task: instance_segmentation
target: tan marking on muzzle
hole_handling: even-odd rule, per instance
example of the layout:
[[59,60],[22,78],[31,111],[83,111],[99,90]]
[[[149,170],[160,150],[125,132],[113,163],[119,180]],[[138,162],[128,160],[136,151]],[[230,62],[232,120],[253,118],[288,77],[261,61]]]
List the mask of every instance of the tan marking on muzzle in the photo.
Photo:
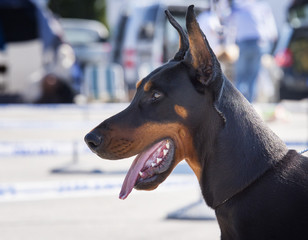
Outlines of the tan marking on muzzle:
[[[138,154],[143,151],[149,146],[155,142],[166,138],[170,138],[173,140],[176,147],[175,158],[176,164],[185,159],[194,172],[200,181],[201,171],[201,166],[199,161],[197,155],[196,151],[194,147],[193,140],[188,129],[182,124],[178,123],[169,123],[165,124],[159,123],[147,123],[135,129],[127,129],[118,128],[114,126],[114,130],[117,130],[112,132],[112,137],[111,144],[104,150],[113,153],[116,151],[121,151],[121,158],[128,157]],[[125,143],[129,143],[129,146],[126,151],[122,151],[124,146],[119,142],[124,142],[123,139],[125,139]],[[130,152],[127,152],[128,148]],[[118,154],[114,155],[117,156]]]

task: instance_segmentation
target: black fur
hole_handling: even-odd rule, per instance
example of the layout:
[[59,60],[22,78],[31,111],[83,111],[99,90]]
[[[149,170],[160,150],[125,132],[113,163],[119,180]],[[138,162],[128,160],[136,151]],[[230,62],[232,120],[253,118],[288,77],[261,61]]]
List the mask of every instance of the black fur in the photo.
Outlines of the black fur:
[[[209,86],[209,90],[215,95],[213,105],[223,119],[217,128],[217,123],[212,125],[218,129],[211,129],[207,126],[199,130],[195,140],[202,165],[202,178],[200,183],[203,195],[208,205],[215,209],[216,214],[221,230],[221,240],[232,239],[308,239],[308,159],[292,150],[288,151],[284,143],[262,122],[249,103],[244,98],[222,74],[216,73],[214,80],[216,85]],[[212,59],[216,59],[213,52],[209,49]],[[206,40],[204,40],[206,47],[210,49]],[[216,67],[214,71],[220,71],[220,67]],[[211,60],[216,64],[216,60]]]

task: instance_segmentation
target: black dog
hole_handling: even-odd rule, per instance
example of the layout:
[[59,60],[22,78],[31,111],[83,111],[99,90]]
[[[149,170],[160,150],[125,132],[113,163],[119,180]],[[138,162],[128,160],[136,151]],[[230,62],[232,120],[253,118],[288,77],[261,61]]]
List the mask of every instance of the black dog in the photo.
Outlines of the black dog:
[[144,190],[152,190],[164,181],[178,163],[185,159],[198,177],[206,203],[215,210],[218,222],[221,229],[221,239],[241,239],[246,240],[259,239],[308,239],[308,159],[292,150],[288,151],[285,145],[259,118],[252,107],[224,76],[219,63],[210,47],[195,18],[192,5],[187,10],[186,23],[189,37],[167,11],[166,13],[170,21],[180,34],[180,49],[172,60],[154,71],[137,84],[137,92],[130,106],[122,112],[106,120],[84,137],[88,145],[99,157],[110,159],[117,159],[129,157],[138,154],[127,175],[122,187],[120,198],[125,199],[133,188]]

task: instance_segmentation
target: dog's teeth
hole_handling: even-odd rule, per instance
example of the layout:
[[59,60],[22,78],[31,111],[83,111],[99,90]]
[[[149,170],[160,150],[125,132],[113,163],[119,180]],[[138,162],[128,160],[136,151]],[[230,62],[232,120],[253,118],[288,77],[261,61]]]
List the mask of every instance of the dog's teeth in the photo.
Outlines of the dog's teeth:
[[164,148],[163,153],[165,157],[166,155],[168,152],[168,151],[169,150],[165,149]]
[[162,160],[162,158],[157,158],[156,161],[158,165]]
[[167,149],[169,149],[170,145],[169,141],[167,141],[166,146]]
[[140,177],[143,177],[143,172],[140,171],[139,173]]
[[152,162],[154,163],[151,163],[151,166],[154,167],[156,166],[156,163]]

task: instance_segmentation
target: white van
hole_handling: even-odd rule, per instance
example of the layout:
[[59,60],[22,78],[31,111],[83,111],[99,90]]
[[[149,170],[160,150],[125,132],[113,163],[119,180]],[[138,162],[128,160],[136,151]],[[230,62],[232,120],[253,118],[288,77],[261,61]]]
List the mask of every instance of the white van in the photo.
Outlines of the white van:
[[[137,6],[129,13],[121,17],[126,21],[118,21],[125,27],[122,32],[117,33],[123,38],[121,39],[114,38],[114,42],[113,49],[118,53],[113,55],[116,56],[115,62],[119,62],[123,67],[124,71],[125,79],[128,89],[134,91],[136,82],[145,76],[158,66],[172,58],[178,49],[179,39],[177,31],[169,23],[164,12],[167,8],[180,24],[184,27],[187,8],[187,2],[183,1],[162,1],[161,3],[157,3],[140,6]],[[195,8],[196,15],[208,7],[208,1],[196,1]],[[118,30],[124,27],[117,26]]]
[[0,103],[34,102],[42,95],[42,86],[41,81],[47,74],[53,74],[64,81],[66,85],[71,86],[72,77],[71,76],[71,69],[75,61],[75,56],[72,48],[68,45],[63,43],[61,39],[61,27],[48,10],[38,6],[30,0],[1,0],[0,3]]

